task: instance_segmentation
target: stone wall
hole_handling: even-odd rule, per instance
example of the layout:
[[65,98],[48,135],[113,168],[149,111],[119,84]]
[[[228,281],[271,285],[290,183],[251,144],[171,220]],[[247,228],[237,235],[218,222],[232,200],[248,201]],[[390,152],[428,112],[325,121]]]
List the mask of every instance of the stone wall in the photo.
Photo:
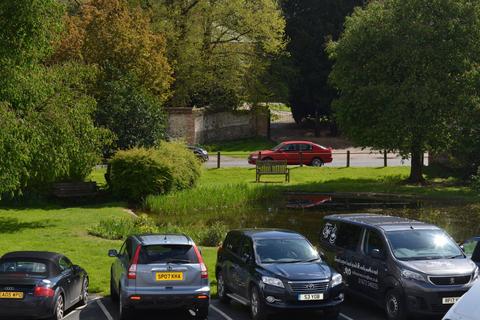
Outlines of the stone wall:
[[204,109],[178,108],[168,108],[168,134],[171,138],[182,139],[186,140],[190,144],[207,144],[213,142],[235,140],[249,138],[258,136],[269,137],[270,117],[268,109],[258,109],[233,112],[210,112]]

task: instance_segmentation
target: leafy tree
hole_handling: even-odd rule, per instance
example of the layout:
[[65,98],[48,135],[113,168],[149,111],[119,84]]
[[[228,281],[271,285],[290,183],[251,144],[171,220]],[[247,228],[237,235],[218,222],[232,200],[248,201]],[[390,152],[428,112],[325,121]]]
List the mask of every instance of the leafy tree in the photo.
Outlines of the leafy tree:
[[61,25],[62,8],[55,0],[19,0],[0,2],[0,22],[2,29],[0,50],[0,194],[17,192],[27,188],[45,189],[45,184],[60,180],[80,180],[86,177],[97,160],[103,143],[104,131],[94,127],[91,115],[95,108],[95,100],[85,92],[95,73],[91,68],[72,63],[47,67],[43,63],[52,51],[51,42],[57,39]]
[[286,20],[286,31],[289,41],[287,48],[290,57],[289,62],[294,70],[293,74],[286,72],[285,80],[288,85],[290,95],[289,100],[294,118],[298,124],[307,118],[318,118],[322,116],[332,117],[331,103],[337,93],[328,83],[328,77],[331,71],[332,63],[325,51],[326,44],[331,39],[337,40],[343,28],[345,17],[353,12],[354,7],[364,4],[364,0],[283,0],[282,6]]
[[355,142],[363,146],[371,146],[378,149],[398,150],[404,155],[410,154],[412,162],[410,182],[422,182],[423,154],[426,150],[433,151],[445,150],[456,136],[454,128],[462,125],[463,116],[473,109],[478,97],[478,66],[480,55],[480,24],[478,3],[465,0],[386,0],[370,2],[365,9],[356,9],[353,15],[347,19],[344,32],[339,41],[330,43],[328,50],[335,63],[330,77],[340,92],[340,97],[335,103],[338,122],[345,133]]
[[148,15],[141,9],[137,7],[130,8],[125,0],[92,0],[80,5],[74,13],[66,17],[67,32],[62,40],[57,45],[57,50],[52,60],[53,62],[75,60],[98,67],[99,72],[96,85],[93,89],[93,94],[99,104],[96,114],[96,122],[115,133],[118,147],[123,149],[135,146],[153,146],[156,141],[164,136],[165,129],[163,104],[170,95],[171,69],[166,56],[166,41],[162,34],[152,32]]
[[264,87],[258,80],[268,72],[271,58],[281,53],[284,47],[284,28],[285,24],[277,0],[179,0],[174,1],[130,0],[134,5],[139,4],[147,11],[151,13],[152,21],[157,31],[166,35],[167,39],[168,56],[173,66],[175,81],[173,87],[173,95],[169,102],[169,106],[194,106],[227,109],[236,108],[241,102],[262,100],[272,91]]

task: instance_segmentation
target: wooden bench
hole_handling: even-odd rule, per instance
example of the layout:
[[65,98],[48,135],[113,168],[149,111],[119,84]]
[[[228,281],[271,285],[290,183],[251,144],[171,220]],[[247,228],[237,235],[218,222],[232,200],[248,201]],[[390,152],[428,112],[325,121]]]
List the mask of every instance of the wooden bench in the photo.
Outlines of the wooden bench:
[[290,183],[290,174],[289,170],[287,166],[287,161],[280,161],[266,160],[261,161],[256,161],[256,182],[260,182],[261,175],[285,175],[285,181]]
[[98,188],[96,182],[74,182],[72,183],[57,183],[53,185],[53,195],[58,198],[77,198],[84,197],[93,196],[97,195]]

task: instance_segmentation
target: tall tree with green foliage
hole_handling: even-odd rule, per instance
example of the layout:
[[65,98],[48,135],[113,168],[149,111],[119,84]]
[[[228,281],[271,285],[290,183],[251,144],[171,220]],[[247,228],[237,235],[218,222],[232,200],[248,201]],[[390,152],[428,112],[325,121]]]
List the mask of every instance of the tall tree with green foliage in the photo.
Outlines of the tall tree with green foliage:
[[327,82],[333,64],[324,50],[329,40],[337,40],[341,33],[346,16],[351,14],[355,6],[363,5],[364,0],[282,0],[282,6],[286,21],[286,33],[289,40],[287,50],[290,56],[288,60],[293,70],[293,76],[287,73],[285,79],[289,89],[289,101],[295,121],[299,124],[306,119],[318,119],[322,117],[332,117],[331,102],[336,96],[336,90]]
[[480,48],[480,27],[479,2],[466,0],[386,0],[370,2],[365,9],[356,9],[353,15],[347,19],[344,32],[339,41],[330,43],[328,50],[335,63],[330,78],[341,94],[335,105],[338,123],[346,135],[361,146],[400,151],[403,155],[411,157],[411,167],[410,182],[417,183],[425,181],[422,174],[424,152],[443,150],[451,146],[456,131],[451,129],[462,125],[463,116],[478,103]]
[[264,101],[266,96],[272,92],[260,80],[269,69],[271,58],[281,53],[284,47],[284,30],[285,24],[277,0],[170,0],[164,1],[142,0],[129,0],[134,5],[140,4],[146,11],[151,13],[152,22],[158,32],[166,34],[168,56],[174,70],[173,94],[168,106],[190,107],[194,106],[221,109],[230,109],[238,107],[242,102]]
[[104,131],[95,127],[91,117],[95,107],[95,100],[87,94],[87,88],[95,73],[92,69],[75,63],[47,66],[43,63],[53,51],[51,44],[58,39],[62,25],[63,7],[55,0],[19,0],[17,1],[4,1],[0,3],[0,96],[0,194],[18,192],[26,188],[45,189],[46,184],[61,180],[83,180],[90,172],[92,167],[98,160],[104,140]]

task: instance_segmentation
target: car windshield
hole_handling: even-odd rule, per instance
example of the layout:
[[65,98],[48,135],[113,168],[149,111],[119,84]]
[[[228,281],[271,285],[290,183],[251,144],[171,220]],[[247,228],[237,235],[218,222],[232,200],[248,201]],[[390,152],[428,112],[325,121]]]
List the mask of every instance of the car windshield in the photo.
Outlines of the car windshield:
[[143,246],[140,252],[139,259],[139,264],[171,263],[187,263],[187,264],[199,262],[193,246],[189,245],[172,245],[155,245]]
[[12,274],[19,273],[23,274],[42,275],[46,275],[48,271],[46,263],[37,261],[13,260],[5,260],[0,262],[0,274]]
[[279,144],[270,150],[274,151],[277,151],[283,147],[284,145],[284,143],[281,143]]
[[463,257],[462,252],[452,239],[447,234],[441,230],[408,230],[406,231],[402,231],[386,232],[387,238],[392,248],[394,256],[400,260],[418,260],[443,259]]
[[320,259],[319,255],[313,246],[305,239],[267,239],[263,240],[256,240],[255,246],[256,254],[261,263],[284,263],[307,262],[311,262]]

